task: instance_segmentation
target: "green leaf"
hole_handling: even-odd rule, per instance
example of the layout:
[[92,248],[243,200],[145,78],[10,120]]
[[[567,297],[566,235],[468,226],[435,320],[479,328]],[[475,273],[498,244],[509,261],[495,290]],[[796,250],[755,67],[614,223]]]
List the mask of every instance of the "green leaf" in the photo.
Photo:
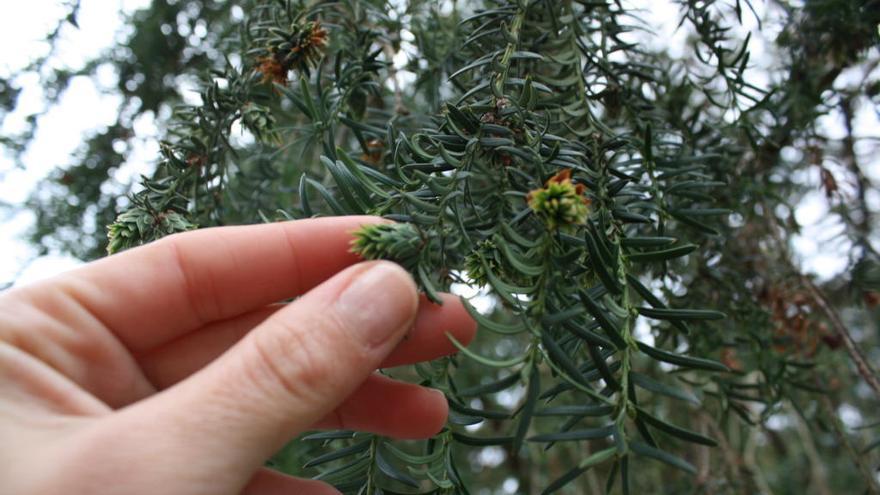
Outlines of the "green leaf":
[[610,291],[616,294],[621,294],[621,289],[616,278],[609,270],[613,270],[616,265],[609,257],[603,255],[597,241],[592,232],[588,229],[585,235],[586,244],[591,262],[591,267],[599,277],[605,287]]
[[512,448],[512,452],[517,453],[522,446],[523,441],[528,431],[537,403],[540,392],[540,378],[538,366],[531,362],[531,372],[528,379],[527,390],[524,404],[520,411]]
[[448,416],[448,423],[451,425],[455,425],[466,426],[475,425],[483,422],[484,418],[462,414],[455,411],[450,410]]
[[659,446],[647,425],[643,417],[637,416],[632,420],[636,426],[639,433],[644,440],[649,445],[653,447]]
[[508,388],[519,383],[520,377],[518,373],[514,373],[499,380],[492,381],[488,383],[475,386],[464,389],[458,390],[458,396],[463,397],[474,397],[497,392]]
[[368,478],[365,471],[363,471],[358,475],[353,475],[350,477],[339,481],[331,482],[337,490],[343,493],[352,493],[362,489],[364,485],[368,483]]
[[421,287],[424,291],[428,299],[432,302],[439,305],[443,305],[443,300],[434,286],[430,276],[426,271],[424,265],[420,263],[417,268],[417,278]]
[[633,262],[651,262],[664,261],[681,257],[693,252],[698,246],[691,244],[688,244],[663,250],[648,252],[641,252],[631,253],[627,255],[627,259]]
[[717,446],[717,441],[693,431],[668,423],[650,414],[641,408],[637,408],[638,414],[646,423],[677,438],[690,442],[710,446],[712,447]]
[[[339,120],[354,131],[363,132],[371,134],[380,137],[384,136],[386,133],[386,129],[374,126],[364,122],[356,121],[342,115]],[[342,148],[337,148],[337,156],[340,156],[339,152]]]
[[409,192],[400,192],[400,195],[409,203],[416,207],[418,211],[430,214],[437,214],[441,212],[441,207],[433,203],[424,200]]
[[[564,381],[549,389],[542,394],[542,399],[551,398],[559,394],[572,388],[584,387],[580,383],[569,377],[565,374]],[[582,374],[584,379],[589,382],[600,379],[600,375],[598,371],[591,362],[587,362],[578,367]],[[617,361],[608,366],[614,371],[618,370],[621,365],[621,361]],[[614,403],[609,400],[603,395],[597,394],[590,389],[592,393],[603,398],[599,401],[608,404]],[[556,372],[565,373],[561,369],[556,369],[552,361],[548,361]],[[604,352],[603,354],[613,355],[613,352]]]
[[535,416],[586,416],[595,417],[608,415],[613,412],[614,407],[607,405],[565,405],[536,410]]
[[696,469],[693,465],[681,458],[659,449],[655,448],[636,440],[630,441],[630,448],[634,453],[642,456],[649,457],[681,470],[685,471],[691,474],[696,474]]
[[501,227],[504,237],[512,241],[525,249],[531,249],[539,246],[541,242],[540,239],[527,239],[512,227],[506,223],[502,223]]
[[510,335],[520,333],[526,330],[525,326],[522,321],[508,324],[494,321],[478,312],[469,302],[468,300],[462,297],[461,300],[463,305],[468,313],[477,323],[480,327],[499,334]]
[[543,315],[541,319],[542,325],[551,326],[559,324],[581,315],[585,312],[585,308],[581,305],[576,305],[564,310],[560,311],[548,307],[548,314]]
[[362,186],[378,196],[387,199],[391,197],[389,193],[384,189],[375,184],[372,179],[367,176],[361,169],[359,165],[353,161],[347,153],[342,148],[337,148],[337,156],[341,159],[336,163],[342,163],[346,168],[359,182]]
[[443,449],[437,449],[430,454],[424,455],[415,455],[407,453],[396,447],[390,442],[385,442],[382,446],[395,457],[408,464],[415,465],[430,464],[437,461],[442,457],[444,453]]
[[587,349],[594,364],[601,377],[612,390],[620,390],[621,386],[620,382],[614,376],[599,348],[594,345],[588,344]]
[[419,489],[420,485],[419,482],[410,476],[398,469],[384,458],[381,449],[377,449],[375,457],[376,465],[381,472],[390,478],[413,488]]
[[[635,277],[627,273],[627,279],[629,286],[633,288],[645,301],[655,308],[661,309],[665,309],[668,307]],[[671,324],[686,334],[690,334],[690,329],[682,320],[674,319],[675,320],[670,320]]]
[[348,456],[360,453],[365,451],[370,447],[371,439],[367,439],[351,446],[344,448],[313,458],[306,463],[303,467],[308,468],[316,466]]
[[528,354],[524,354],[507,360],[496,360],[479,355],[468,349],[462,344],[450,333],[446,331],[446,335],[456,348],[469,358],[483,365],[495,368],[509,368],[524,361],[528,356]]
[[589,383],[584,379],[582,374],[575,363],[561,347],[556,340],[551,337],[547,331],[541,332],[541,341],[543,346],[547,352],[549,359],[558,365],[571,379],[576,380],[583,385],[589,387]]
[[[312,121],[318,120],[318,116],[313,113],[313,105],[305,105],[305,98],[302,98],[293,91],[293,89],[284,85],[276,84],[274,87],[292,101],[299,109],[302,113]],[[306,95],[308,97],[307,92]]]
[[730,372],[729,368],[723,364],[717,361],[672,353],[655,348],[641,342],[636,343],[640,350],[650,357],[655,359],[661,361],[687,368],[700,369],[711,371]]
[[715,236],[720,235],[720,232],[715,228],[693,218],[693,217],[679,211],[671,210],[673,211],[669,211],[670,215],[679,221],[706,234]]
[[497,51],[479,58],[476,60],[460,68],[456,71],[449,75],[448,79],[452,80],[465,73],[476,68],[486,65],[493,62],[498,53]]
[[618,265],[617,246],[609,246],[608,240],[604,234],[607,229],[604,217],[600,220],[598,228],[594,221],[588,222],[587,230],[590,234],[594,242],[594,246],[598,249],[599,256],[603,259],[605,263],[615,271]]
[[621,239],[621,245],[628,248],[646,248],[663,247],[677,242],[677,239],[672,237],[625,237]]
[[455,432],[452,433],[453,438],[458,442],[465,445],[481,447],[487,446],[508,445],[513,442],[513,436],[495,437],[474,437]]
[[328,205],[336,215],[347,215],[353,213],[357,212],[345,209],[327,189],[323,185],[316,181],[307,177],[305,178],[306,183],[316,189]]
[[332,431],[320,432],[307,435],[301,438],[302,441],[321,441],[341,439],[349,439],[354,438],[356,432],[348,430],[341,430],[337,431]]
[[869,442],[861,451],[863,454],[868,452],[878,447],[880,447],[880,437],[878,437]]
[[691,208],[689,209],[676,209],[675,212],[680,215],[691,217],[711,216],[726,215],[732,213],[732,211],[728,209],[724,208]]
[[425,150],[420,144],[420,140],[425,139],[432,145],[436,142],[425,134],[418,133],[413,135],[412,138],[407,141],[409,149],[410,149],[417,159],[426,162],[431,162],[435,157],[435,155]]
[[437,477],[433,474],[428,469],[425,474],[438,488],[445,490],[450,490],[455,487],[455,484],[451,481],[447,479],[442,480]]
[[529,294],[534,291],[534,287],[520,287],[509,284],[500,279],[490,268],[484,258],[482,261],[487,279],[494,293],[513,306],[518,307],[523,305],[523,302],[518,299],[514,294]]
[[[574,335],[588,343],[597,346],[607,349],[611,349],[616,348],[616,345],[609,340],[594,332],[589,328],[581,327],[570,321],[564,323],[564,327],[571,331]],[[594,324],[591,328],[598,328],[598,324]]]
[[626,210],[625,209],[615,208],[612,212],[613,216],[621,221],[625,223],[639,223],[648,224],[652,223],[651,219],[643,215]]
[[700,189],[713,188],[728,185],[724,182],[716,181],[689,180],[677,182],[666,189],[666,192],[673,193],[683,190],[690,189]]
[[359,457],[353,461],[331,469],[322,472],[314,478],[319,479],[335,485],[338,487],[344,483],[350,480],[360,479],[365,477],[366,471],[371,464],[370,456],[367,455]]
[[687,321],[698,320],[718,320],[726,318],[725,314],[721,312],[712,310],[684,309],[656,308],[639,307],[637,310],[641,315],[656,319],[667,320],[683,320]]
[[309,90],[309,86],[307,78],[304,76],[300,76],[300,89],[302,94],[302,98],[307,108],[307,115],[311,116],[313,120],[324,120],[324,116],[323,112],[319,112],[315,105]]
[[485,81],[476,85],[475,85],[469,90],[459,97],[456,103],[459,104],[465,101],[474,95],[482,91],[483,91],[489,87],[489,81]]
[[643,389],[672,398],[689,402],[695,405],[699,405],[700,401],[697,397],[686,390],[661,383],[646,375],[631,370],[629,375],[631,382]]
[[507,138],[491,137],[484,137],[479,140],[480,145],[487,148],[494,148],[502,146],[512,146],[515,142],[512,140]]
[[307,182],[307,177],[304,173],[300,178],[298,189],[299,196],[300,200],[300,207],[303,211],[304,215],[308,218],[313,217],[314,213],[309,203],[307,190],[306,186]]
[[627,347],[625,342],[621,336],[619,329],[612,319],[598,304],[590,295],[587,291],[581,289],[578,293],[582,302],[587,310],[595,319],[614,343],[618,349],[624,349]]
[[614,456],[616,453],[616,448],[608,448],[592,454],[578,463],[576,467],[569,471],[546,487],[541,495],[547,495],[557,491],[575,479],[587,470],[592,467],[602,463]]
[[535,442],[547,442],[570,441],[590,440],[608,437],[612,435],[615,427],[613,423],[602,427],[576,430],[561,432],[542,434],[531,437],[527,440]]
[[873,421],[871,422],[852,427],[853,430],[858,431],[867,429],[871,429],[880,426],[880,421]]
[[343,198],[352,211],[358,213],[363,213],[369,210],[372,206],[372,202],[367,191],[358,183],[356,179],[345,167],[340,161],[334,161],[325,156],[321,156],[320,161],[327,167],[334,179]]
[[530,264],[530,260],[524,257],[520,254],[515,249],[502,239],[498,239],[496,243],[499,248],[504,255],[506,261],[518,272],[524,275],[534,277],[542,275],[545,270],[544,266],[540,263],[535,265]]
[[611,468],[608,473],[606,480],[605,487],[605,493],[610,494],[614,487],[617,477],[620,464],[619,460],[613,463]]
[[[482,57],[464,66],[449,76],[450,80],[455,78],[469,71],[479,67],[487,65],[495,61],[495,59],[501,52],[495,52]],[[545,58],[541,55],[533,52],[523,51],[517,51],[512,53],[511,59],[527,59],[542,60]]]
[[472,408],[463,404],[461,404],[454,400],[450,399],[448,401],[451,410],[457,411],[465,414],[487,419],[509,419],[512,415],[506,411],[494,411]]

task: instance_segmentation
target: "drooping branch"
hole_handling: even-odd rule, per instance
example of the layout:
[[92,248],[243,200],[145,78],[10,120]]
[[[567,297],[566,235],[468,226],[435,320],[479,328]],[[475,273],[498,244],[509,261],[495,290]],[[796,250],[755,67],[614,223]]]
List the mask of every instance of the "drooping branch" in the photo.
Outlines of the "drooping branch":
[[874,391],[880,399],[880,381],[876,372],[864,356],[835,308],[829,303],[822,290],[807,276],[799,272],[798,277],[803,285],[808,291],[814,302],[816,307],[820,309],[831,324],[834,331],[842,340],[845,348],[860,374],[865,381]]

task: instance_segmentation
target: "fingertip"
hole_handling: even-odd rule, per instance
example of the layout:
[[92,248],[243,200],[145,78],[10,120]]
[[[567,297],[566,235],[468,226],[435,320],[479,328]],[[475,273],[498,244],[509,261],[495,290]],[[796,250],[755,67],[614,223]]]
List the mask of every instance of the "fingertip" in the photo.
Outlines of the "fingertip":
[[394,263],[380,260],[361,263],[353,268],[350,274],[343,274],[341,278],[348,277],[347,284],[336,298],[331,310],[349,333],[369,348],[375,350],[380,359],[384,358],[400,340],[412,325],[418,311],[418,301],[416,285],[410,274]]
[[399,405],[400,419],[390,436],[403,440],[417,440],[429,438],[437,434],[446,426],[449,408],[445,395],[439,390],[423,387],[418,387],[409,394]]
[[414,312],[419,307],[419,294],[417,285],[412,275],[400,265],[394,262],[386,260],[376,260],[374,261],[365,262],[389,271],[389,280],[393,279],[396,283],[400,283],[406,286],[411,297]]
[[[361,263],[370,267],[370,271],[375,271],[380,273],[383,280],[386,285],[385,290],[385,294],[386,298],[401,298],[400,307],[406,308],[406,313],[410,315],[411,319],[410,324],[414,321],[420,307],[420,299],[418,287],[412,275],[400,265],[394,262],[386,260],[375,260]],[[403,301],[409,303],[404,305]]]
[[279,492],[279,495],[285,494],[300,493],[311,495],[343,495],[343,493],[328,483],[317,480],[307,480],[303,487],[305,491],[291,491]]
[[461,300],[460,297],[452,294],[445,293],[440,296],[443,301],[446,313],[446,317],[450,322],[454,323],[454,327],[448,331],[462,344],[467,345],[475,338],[477,327],[477,323],[470,315]]
[[446,333],[450,334],[459,342],[465,345],[469,344],[475,337],[477,329],[476,321],[470,315],[464,306],[459,296],[447,293],[440,293],[442,305],[434,303],[422,295],[420,299],[419,316],[416,325],[429,329],[434,333],[439,333],[441,340],[448,344],[444,346],[448,353],[455,352],[456,348],[450,343]]
[[342,495],[340,491],[331,485],[323,481],[293,477],[267,468],[262,468],[254,475],[242,491],[242,495],[275,495],[292,494],[323,495]]
[[430,438],[443,429],[447,421],[449,408],[447,400],[443,393],[437,390],[409,383],[398,381],[380,374],[374,374],[369,378],[335,410],[310,427],[317,429],[340,429],[372,432],[387,437],[404,440],[414,440]]
[[432,410],[434,414],[431,418],[431,423],[425,427],[427,431],[432,431],[428,437],[434,436],[441,432],[446,426],[448,421],[449,407],[448,401],[445,395],[442,391],[434,389],[427,389],[433,397],[432,398]]
[[447,333],[465,346],[474,339],[477,328],[476,322],[472,319],[459,298],[451,294],[441,294],[442,305],[430,302],[424,295],[420,296],[418,314],[413,327],[406,336],[383,362],[381,367],[388,368],[429,360],[456,353],[458,349],[452,343]]

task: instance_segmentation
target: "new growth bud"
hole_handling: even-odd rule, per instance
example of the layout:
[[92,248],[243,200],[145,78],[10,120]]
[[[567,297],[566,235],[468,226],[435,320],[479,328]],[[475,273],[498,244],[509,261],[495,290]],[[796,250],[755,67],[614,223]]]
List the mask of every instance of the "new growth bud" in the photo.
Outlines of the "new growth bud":
[[108,226],[108,255],[136,246],[145,242],[149,242],[174,233],[192,230],[198,227],[182,215],[173,211],[164,211],[155,215],[143,210],[133,209],[120,214],[114,223]]
[[412,224],[401,223],[367,225],[355,232],[355,238],[352,242],[351,251],[368,260],[382,259],[396,262],[411,272],[417,266],[420,255],[424,247],[425,242],[420,233]]
[[320,21],[310,21],[302,23],[293,23],[288,30],[276,29],[271,30],[271,38],[264,51],[265,55],[258,58],[257,71],[263,74],[263,82],[272,82],[283,85],[288,83],[288,71],[297,70],[308,74],[310,68],[316,67],[321,58],[322,52],[328,41],[328,31],[321,26]]
[[549,179],[543,188],[531,191],[527,197],[528,205],[537,215],[543,219],[547,226],[551,230],[584,224],[588,218],[590,200],[584,195],[586,190],[584,184],[573,184],[571,178],[571,169],[564,169]]
[[498,272],[502,264],[501,254],[494,242],[490,240],[484,240],[477,245],[477,249],[467,255],[464,261],[466,271],[470,279],[476,284],[482,287],[488,285],[489,282],[487,272],[487,268],[493,272]]

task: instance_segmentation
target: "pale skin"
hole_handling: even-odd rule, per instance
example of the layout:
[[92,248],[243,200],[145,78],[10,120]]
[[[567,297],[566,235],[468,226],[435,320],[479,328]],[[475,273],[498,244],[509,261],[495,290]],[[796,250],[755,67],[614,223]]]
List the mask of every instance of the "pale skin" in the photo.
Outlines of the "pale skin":
[[383,377],[374,370],[430,359],[455,352],[445,332],[466,343],[472,339],[476,326],[455,296],[445,295],[442,307],[426,302],[405,270],[389,262],[363,262],[348,251],[352,232],[362,225],[382,220],[371,217],[338,217],[253,226],[206,229],[177,235],[115,255],[45,281],[0,293],[0,483],[3,494],[330,494],[339,492],[322,482],[294,478],[263,468],[264,462],[286,442],[305,430],[339,428],[369,431],[396,438],[427,438],[442,429],[448,413],[446,400],[440,392]]

